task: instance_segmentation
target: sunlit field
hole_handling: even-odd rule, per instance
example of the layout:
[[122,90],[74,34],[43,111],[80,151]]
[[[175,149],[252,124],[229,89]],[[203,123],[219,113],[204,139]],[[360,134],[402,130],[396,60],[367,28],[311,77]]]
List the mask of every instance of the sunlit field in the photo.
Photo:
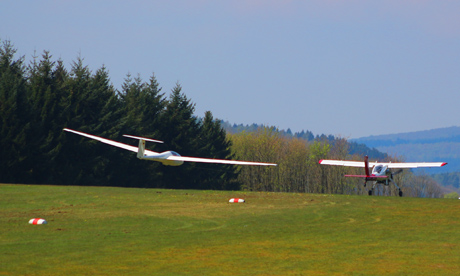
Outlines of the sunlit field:
[[[123,188],[58,186],[11,185],[0,185],[0,275],[303,275],[458,275],[460,271],[460,200],[364,196],[247,192],[145,189]],[[27,222],[32,218],[44,218],[49,223],[45,225],[31,225]],[[227,203],[231,197],[245,198],[246,203]]]

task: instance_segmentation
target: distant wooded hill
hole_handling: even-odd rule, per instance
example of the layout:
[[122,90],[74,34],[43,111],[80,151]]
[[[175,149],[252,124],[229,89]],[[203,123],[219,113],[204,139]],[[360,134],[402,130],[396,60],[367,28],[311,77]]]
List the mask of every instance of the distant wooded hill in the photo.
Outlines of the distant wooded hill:
[[390,155],[403,156],[407,162],[427,162],[436,161],[449,162],[448,166],[436,170],[438,173],[460,171],[460,127],[455,127],[442,128],[430,130],[406,133],[384,135],[364,137],[350,140],[358,143],[362,143],[371,148],[375,148]]
[[[357,154],[362,156],[366,155],[375,160],[385,160],[388,156],[387,154],[378,150],[374,148],[369,147],[364,144],[348,140],[349,153],[350,155]],[[283,129],[281,130],[273,126],[272,128],[279,132],[283,136],[291,138],[297,138],[302,139],[313,142],[315,140],[320,140],[318,141],[326,140],[333,145],[336,137],[332,135],[327,135],[323,134],[315,136],[311,131],[307,131],[303,130],[300,132],[292,132],[290,128],[286,130]],[[237,124],[232,124],[227,121],[222,120],[221,123],[222,127],[228,132],[233,134],[235,133],[239,133],[244,131],[249,132],[254,132],[258,129],[266,126],[253,123],[254,124],[249,125]]]

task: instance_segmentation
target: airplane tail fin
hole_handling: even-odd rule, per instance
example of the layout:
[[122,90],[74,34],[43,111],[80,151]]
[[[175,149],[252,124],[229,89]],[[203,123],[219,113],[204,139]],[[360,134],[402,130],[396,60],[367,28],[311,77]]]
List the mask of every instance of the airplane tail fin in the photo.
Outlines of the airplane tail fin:
[[364,157],[365,167],[365,172],[367,177],[371,176],[370,175],[369,165],[368,156],[366,156]]
[[163,141],[146,138],[142,137],[127,135],[122,135],[125,137],[131,138],[139,140],[138,150],[137,157],[138,158],[140,159],[144,157],[145,147],[146,140],[147,141],[149,141],[159,143],[164,143]]

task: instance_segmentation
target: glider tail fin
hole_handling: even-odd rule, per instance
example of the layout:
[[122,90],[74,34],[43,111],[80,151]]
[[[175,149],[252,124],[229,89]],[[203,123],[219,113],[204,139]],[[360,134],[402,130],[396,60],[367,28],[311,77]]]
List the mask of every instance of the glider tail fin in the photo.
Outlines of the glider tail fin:
[[145,140],[139,139],[139,141],[137,157],[138,158],[140,159],[144,157],[145,147]]
[[371,176],[370,175],[369,165],[368,156],[365,156],[364,160],[365,164],[365,172],[367,177]]

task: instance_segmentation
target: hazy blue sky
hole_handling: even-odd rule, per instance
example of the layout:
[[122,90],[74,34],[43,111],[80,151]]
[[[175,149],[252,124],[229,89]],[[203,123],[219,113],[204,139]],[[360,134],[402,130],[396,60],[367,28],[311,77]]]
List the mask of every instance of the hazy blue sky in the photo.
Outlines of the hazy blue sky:
[[147,81],[154,72],[163,90],[169,94],[177,81],[181,84],[184,92],[196,105],[196,114],[201,116],[209,109],[215,117],[239,124],[260,123],[296,131],[309,130],[316,134],[331,134],[351,138],[374,135],[415,131],[460,125],[460,1],[400,0],[371,1],[359,0],[340,1],[336,0],[240,0],[199,0],[63,1],[25,1],[18,0],[0,2],[0,40],[10,40],[18,50],[18,55],[25,55],[29,61],[35,50],[39,54],[48,49],[55,59],[62,58],[69,69],[79,53],[93,72],[105,64],[114,85],[119,90],[128,72]]

